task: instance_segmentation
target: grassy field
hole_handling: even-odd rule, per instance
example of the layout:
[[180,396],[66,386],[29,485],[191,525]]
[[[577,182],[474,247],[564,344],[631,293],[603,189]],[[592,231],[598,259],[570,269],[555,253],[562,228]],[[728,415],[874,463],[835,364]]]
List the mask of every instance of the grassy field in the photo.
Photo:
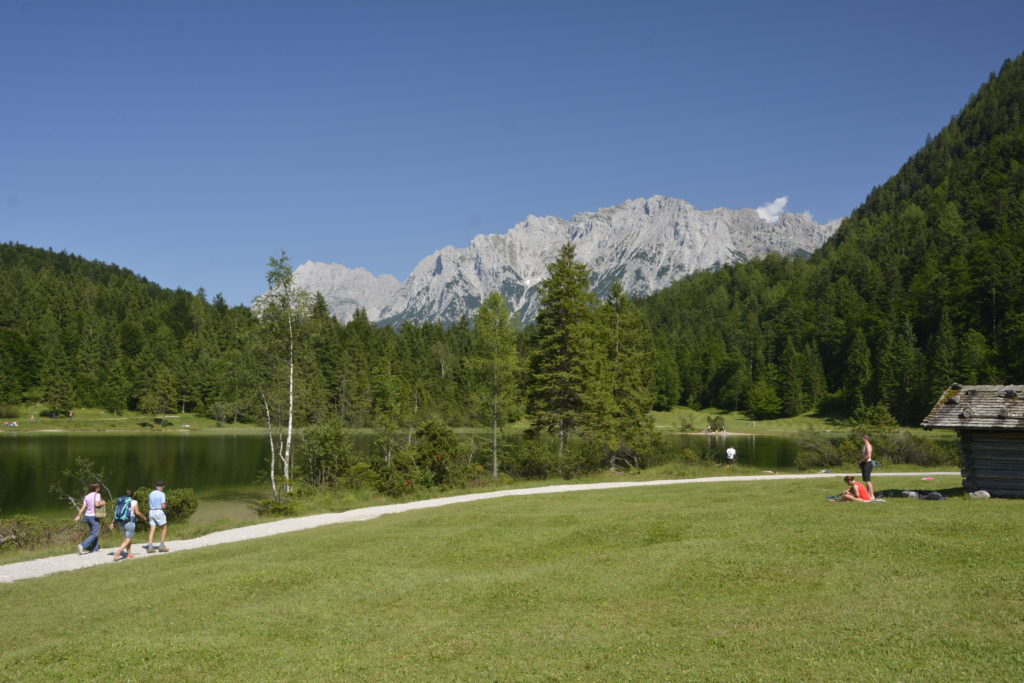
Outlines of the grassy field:
[[[42,680],[58,678],[162,680],[268,679],[399,680],[818,680],[837,675],[869,680],[1019,680],[1024,678],[1024,501],[958,499],[936,502],[895,499],[883,504],[833,504],[824,499],[841,487],[832,479],[682,485],[534,496],[470,503],[86,570],[0,586],[5,618],[0,621],[0,678]],[[927,483],[910,476],[903,485],[887,479],[884,486],[958,486],[958,476]]]
[[192,413],[164,415],[157,422],[153,416],[127,411],[123,414],[115,415],[104,410],[95,408],[75,409],[71,418],[65,416],[51,417],[43,405],[22,405],[18,418],[4,418],[0,423],[17,422],[17,427],[0,427],[0,432],[16,432],[62,431],[85,432],[99,431],[110,432],[135,431],[175,431],[186,430],[192,432],[215,430],[229,430],[234,432],[265,433],[265,427],[259,424],[249,425],[227,423],[220,425],[208,417]]

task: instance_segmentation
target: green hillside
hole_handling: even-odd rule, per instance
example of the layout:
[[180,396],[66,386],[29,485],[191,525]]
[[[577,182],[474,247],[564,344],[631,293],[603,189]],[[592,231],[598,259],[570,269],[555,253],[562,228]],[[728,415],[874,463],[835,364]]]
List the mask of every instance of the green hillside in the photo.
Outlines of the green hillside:
[[940,134],[929,140],[890,180],[874,190],[827,244],[809,259],[774,257],[688,278],[653,296],[644,305],[667,349],[659,359],[659,402],[745,408],[758,415],[793,415],[815,407],[842,413],[879,405],[905,424],[918,421],[942,388],[953,382],[1024,382],[1024,277],[1024,55],[1003,65]]

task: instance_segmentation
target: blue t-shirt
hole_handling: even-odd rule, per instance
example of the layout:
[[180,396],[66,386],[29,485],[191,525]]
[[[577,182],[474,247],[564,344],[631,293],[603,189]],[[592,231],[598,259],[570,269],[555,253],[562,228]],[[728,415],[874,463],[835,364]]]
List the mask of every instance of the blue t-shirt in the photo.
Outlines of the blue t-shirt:
[[149,496],[149,508],[151,511],[158,510],[163,510],[163,507],[166,502],[166,497],[164,492],[158,489],[152,491]]

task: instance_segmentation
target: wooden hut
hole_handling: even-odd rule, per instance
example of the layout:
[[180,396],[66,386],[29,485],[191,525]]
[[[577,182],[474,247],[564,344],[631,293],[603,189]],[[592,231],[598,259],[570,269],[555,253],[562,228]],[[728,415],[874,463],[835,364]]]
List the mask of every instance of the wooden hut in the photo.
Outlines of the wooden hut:
[[925,429],[951,428],[957,431],[960,443],[964,488],[968,491],[985,490],[994,496],[1024,498],[1024,385],[965,385],[953,384],[946,390],[921,424]]

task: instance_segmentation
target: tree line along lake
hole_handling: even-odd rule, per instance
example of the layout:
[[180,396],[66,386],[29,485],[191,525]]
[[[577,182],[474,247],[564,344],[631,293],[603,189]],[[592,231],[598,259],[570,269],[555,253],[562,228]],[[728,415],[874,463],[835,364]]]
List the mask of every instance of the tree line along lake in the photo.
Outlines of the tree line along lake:
[[[248,504],[271,493],[266,477],[268,449],[266,436],[255,434],[166,433],[162,434],[62,433],[4,433],[0,434],[0,518],[24,513],[50,518],[73,513],[71,506],[50,489],[55,483],[77,497],[85,492],[69,490],[71,480],[62,473],[75,467],[76,459],[91,461],[97,471],[105,473],[105,482],[115,496],[127,488],[152,487],[157,480],[166,480],[168,488],[193,488],[201,501],[197,518],[249,517]],[[665,434],[672,448],[687,449],[722,462],[726,448],[731,445],[737,450],[739,464],[774,470],[792,468],[798,443],[793,437],[734,434]],[[374,438],[372,434],[356,434],[354,447],[369,450]]]

